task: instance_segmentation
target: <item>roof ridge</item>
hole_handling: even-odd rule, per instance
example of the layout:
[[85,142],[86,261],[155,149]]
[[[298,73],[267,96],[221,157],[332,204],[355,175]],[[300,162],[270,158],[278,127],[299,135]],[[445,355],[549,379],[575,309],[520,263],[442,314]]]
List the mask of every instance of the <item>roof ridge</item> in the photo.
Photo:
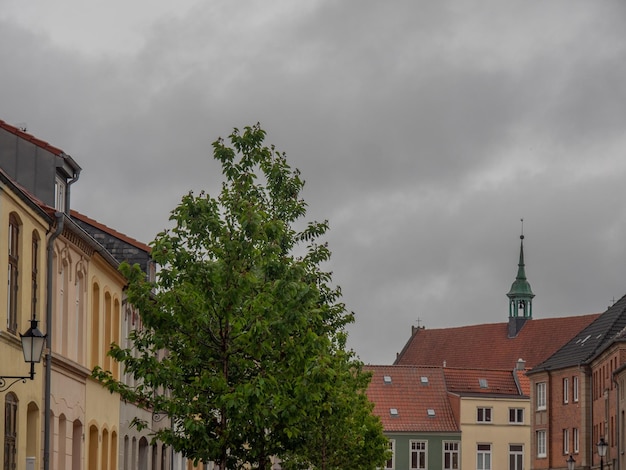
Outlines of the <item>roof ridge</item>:
[[72,216],[84,222],[102,230],[107,233],[136,247],[150,254],[152,248],[147,244],[114,229],[100,222],[73,209],[69,212]]
[[43,140],[36,137],[25,130],[7,123],[6,121],[0,120],[0,128],[4,129],[9,132],[27,141],[31,142],[41,148],[49,151],[54,154],[58,156],[65,155],[65,152],[59,148],[54,146]]

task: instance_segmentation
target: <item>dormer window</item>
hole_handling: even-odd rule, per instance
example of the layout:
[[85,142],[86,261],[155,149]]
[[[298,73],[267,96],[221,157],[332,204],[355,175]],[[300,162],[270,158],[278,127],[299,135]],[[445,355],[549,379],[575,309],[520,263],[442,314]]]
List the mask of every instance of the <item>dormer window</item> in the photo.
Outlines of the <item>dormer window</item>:
[[62,212],[66,211],[65,203],[66,191],[66,184],[65,180],[61,177],[57,175],[55,181],[55,209]]

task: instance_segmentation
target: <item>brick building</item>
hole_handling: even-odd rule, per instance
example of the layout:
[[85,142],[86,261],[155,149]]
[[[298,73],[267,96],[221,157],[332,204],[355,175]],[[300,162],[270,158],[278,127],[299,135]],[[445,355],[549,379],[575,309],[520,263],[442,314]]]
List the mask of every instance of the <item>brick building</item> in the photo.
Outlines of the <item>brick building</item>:
[[566,468],[566,461],[570,455],[576,460],[575,468],[599,467],[600,461],[597,451],[597,443],[603,438],[608,445],[607,453],[603,460],[604,468],[617,468],[617,458],[622,449],[618,449],[619,414],[617,410],[617,387],[612,376],[626,361],[626,348],[624,333],[626,326],[626,297],[623,297],[565,344],[554,354],[528,372],[533,392],[531,401],[532,419],[532,469]]

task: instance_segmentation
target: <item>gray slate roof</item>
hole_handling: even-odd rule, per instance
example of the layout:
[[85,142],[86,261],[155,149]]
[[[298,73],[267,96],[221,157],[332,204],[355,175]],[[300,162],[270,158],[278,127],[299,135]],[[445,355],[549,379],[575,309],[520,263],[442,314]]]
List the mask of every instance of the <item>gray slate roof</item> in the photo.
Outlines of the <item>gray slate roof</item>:
[[530,371],[529,374],[536,372],[566,368],[589,363],[595,357],[616,340],[622,338],[623,331],[626,327],[626,295],[616,302],[588,326],[581,331],[555,353]]
[[142,249],[122,238],[109,233],[98,226],[91,224],[83,219],[73,217],[73,221],[89,234],[97,241],[119,262],[127,261],[131,265],[138,263],[144,273],[148,273],[148,265],[150,261],[150,255],[146,250]]

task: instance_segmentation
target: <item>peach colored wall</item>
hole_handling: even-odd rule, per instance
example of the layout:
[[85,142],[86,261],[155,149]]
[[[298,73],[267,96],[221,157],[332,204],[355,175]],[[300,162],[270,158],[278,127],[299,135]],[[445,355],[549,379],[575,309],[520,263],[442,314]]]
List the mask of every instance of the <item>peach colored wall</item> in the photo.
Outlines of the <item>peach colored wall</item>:
[[[469,469],[476,468],[477,444],[491,444],[492,469],[504,469],[509,467],[509,444],[522,445],[524,454],[524,468],[529,468],[530,458],[530,401],[526,399],[511,399],[462,397],[460,401],[460,424],[462,436],[462,468]],[[509,412],[510,408],[524,408],[524,424],[509,424]],[[492,408],[492,423],[477,423],[477,411],[478,407]]]

